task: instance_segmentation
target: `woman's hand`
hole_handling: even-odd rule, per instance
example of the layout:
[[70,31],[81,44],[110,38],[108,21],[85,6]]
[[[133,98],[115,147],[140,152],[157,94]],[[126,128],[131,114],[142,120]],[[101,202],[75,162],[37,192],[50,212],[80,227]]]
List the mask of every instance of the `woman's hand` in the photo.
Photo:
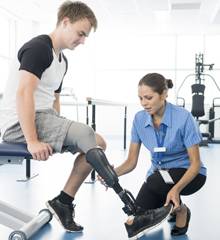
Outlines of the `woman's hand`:
[[100,175],[97,175],[97,180],[101,182],[100,183],[104,186],[105,186],[105,190],[107,191],[108,190],[108,186],[104,180]]
[[[97,180],[99,180],[101,184],[105,186],[106,190],[105,188],[106,192],[108,190],[108,186],[104,180],[100,175],[97,175]],[[114,165],[111,165],[112,169],[114,169]]]
[[175,186],[168,192],[165,205],[166,207],[171,201],[174,205],[174,210],[178,210],[180,207],[180,199],[179,194],[180,194],[178,190],[175,187]]

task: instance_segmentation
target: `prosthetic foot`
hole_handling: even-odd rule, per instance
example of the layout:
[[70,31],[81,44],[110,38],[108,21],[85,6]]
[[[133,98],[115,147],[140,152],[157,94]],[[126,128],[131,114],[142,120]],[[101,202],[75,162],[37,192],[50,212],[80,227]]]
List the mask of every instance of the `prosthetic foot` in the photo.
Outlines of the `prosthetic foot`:
[[103,179],[107,185],[108,187],[113,188],[113,189],[118,195],[122,201],[125,205],[122,209],[128,216],[133,215],[135,216],[137,213],[137,208],[134,197],[133,196],[129,191],[122,188],[119,183],[118,177],[116,173],[109,163],[102,149],[98,148],[94,148],[89,150],[86,154],[86,159],[87,161]]

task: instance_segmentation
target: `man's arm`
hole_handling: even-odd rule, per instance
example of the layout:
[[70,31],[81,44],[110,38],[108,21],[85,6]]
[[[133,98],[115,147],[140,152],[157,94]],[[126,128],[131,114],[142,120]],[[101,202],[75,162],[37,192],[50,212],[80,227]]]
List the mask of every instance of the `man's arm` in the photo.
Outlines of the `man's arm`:
[[16,99],[17,111],[20,124],[27,143],[27,146],[34,159],[43,160],[48,159],[49,155],[52,155],[52,149],[49,144],[41,142],[38,139],[35,123],[35,112],[34,93],[40,80],[33,74],[24,70],[20,71],[19,83],[16,95]]
[[60,94],[59,93],[55,93],[55,98],[54,102],[53,107],[57,112],[59,115],[60,113]]

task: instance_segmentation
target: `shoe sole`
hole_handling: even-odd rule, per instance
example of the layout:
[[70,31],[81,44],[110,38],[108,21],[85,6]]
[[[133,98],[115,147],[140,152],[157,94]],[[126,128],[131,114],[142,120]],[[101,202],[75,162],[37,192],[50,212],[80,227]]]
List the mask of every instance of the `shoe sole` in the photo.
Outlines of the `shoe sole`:
[[50,205],[49,202],[46,202],[46,205],[49,210],[56,219],[60,224],[67,232],[78,233],[82,232],[83,230],[76,231],[72,231],[68,229],[65,228],[60,220],[58,216],[54,210]]
[[151,230],[155,228],[168,219],[170,213],[172,212],[173,208],[173,206],[167,215],[162,221],[157,224],[150,227],[146,229],[144,229],[140,232],[134,236],[133,236],[127,239],[132,240],[136,240],[140,238],[144,235]]

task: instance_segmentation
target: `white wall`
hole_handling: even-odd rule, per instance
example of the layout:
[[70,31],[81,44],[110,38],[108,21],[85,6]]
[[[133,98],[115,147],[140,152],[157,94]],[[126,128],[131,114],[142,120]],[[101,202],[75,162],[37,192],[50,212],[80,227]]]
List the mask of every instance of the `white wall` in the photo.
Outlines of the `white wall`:
[[[85,100],[86,96],[114,101],[125,102],[129,104],[128,115],[128,127],[129,131],[134,112],[140,109],[137,96],[137,84],[140,78],[147,73],[152,72],[157,72],[162,73],[165,77],[173,79],[174,83],[174,87],[169,94],[169,100],[175,103],[176,93],[181,83],[188,74],[194,73],[195,65],[195,53],[204,53],[205,59],[205,63],[215,63],[213,71],[208,73],[212,75],[220,86],[220,57],[218,49],[219,48],[220,34],[216,33],[179,34],[171,33],[156,34],[154,33],[149,34],[138,31],[137,34],[112,28],[103,30],[102,25],[96,32],[91,34],[85,45],[80,47],[72,52],[67,50],[64,51],[69,61],[69,68],[68,73],[65,79],[64,86],[72,87],[78,97],[79,101]],[[9,62],[12,58],[16,56],[17,51],[24,42],[33,37],[41,33],[50,33],[55,26],[55,17],[48,19],[48,21],[39,21],[28,18],[23,19],[13,15],[2,13],[0,7],[0,25],[2,34],[0,49],[1,79],[0,92],[3,92],[4,86],[7,79]],[[122,133],[123,111],[121,108],[105,107],[99,107],[97,115],[97,126],[100,131],[110,135],[118,135]],[[220,93],[212,82],[210,78],[205,78],[206,90],[206,97],[205,101],[208,110],[214,96],[220,97]],[[180,93],[180,96],[185,96],[187,104],[191,104],[191,94],[190,85],[194,82],[194,78],[192,77],[187,80]],[[81,110],[81,115],[82,121],[84,121],[85,110]],[[70,111],[66,109],[65,114]],[[115,117],[112,119],[113,113]]]

